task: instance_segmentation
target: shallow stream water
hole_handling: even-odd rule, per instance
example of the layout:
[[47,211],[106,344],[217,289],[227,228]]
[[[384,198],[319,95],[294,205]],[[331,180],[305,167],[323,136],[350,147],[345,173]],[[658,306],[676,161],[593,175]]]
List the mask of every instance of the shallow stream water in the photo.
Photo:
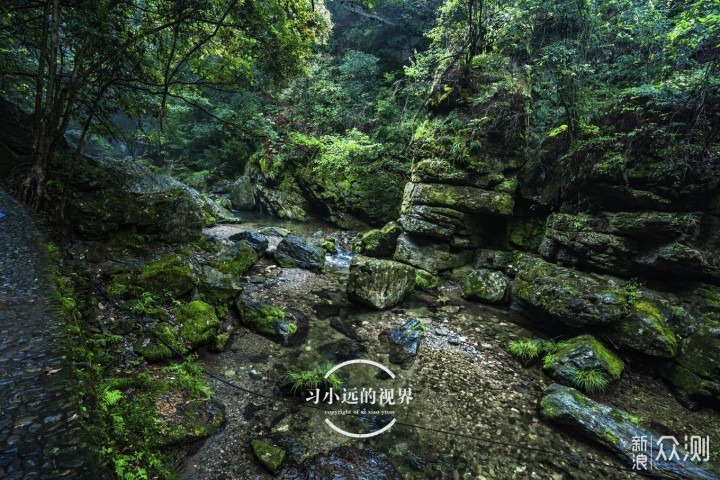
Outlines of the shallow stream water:
[[[518,338],[533,338],[539,335],[522,327],[533,321],[508,311],[461,300],[459,287],[447,281],[436,293],[416,292],[397,308],[380,312],[361,308],[348,301],[345,291],[353,235],[324,225],[278,221],[263,216],[241,214],[242,225],[223,225],[207,230],[205,234],[224,239],[241,230],[282,227],[300,235],[336,239],[342,253],[328,257],[328,273],[318,274],[298,269],[278,267],[265,257],[250,272],[255,280],[247,285],[244,295],[304,316],[308,323],[307,337],[296,344],[286,346],[240,326],[226,352],[203,356],[203,366],[238,386],[274,398],[269,400],[212,380],[215,398],[226,406],[227,424],[191,454],[181,468],[182,479],[252,479],[273,478],[250,453],[249,440],[258,436],[287,450],[285,462],[276,476],[283,478],[309,478],[302,465],[343,445],[354,447],[358,455],[350,460],[330,457],[330,463],[363,462],[367,478],[399,478],[388,474],[387,461],[399,472],[400,478],[559,479],[631,478],[636,475],[605,451],[540,419],[537,408],[544,388],[552,382],[538,367],[526,368],[506,352],[506,342]],[[377,368],[362,364],[342,368],[345,388],[411,389],[412,401],[382,408],[395,412],[393,416],[328,414],[325,410],[353,408],[346,405],[305,409],[307,402],[282,392],[289,370],[306,370],[328,361],[336,364],[354,358],[373,360],[389,367],[397,377],[392,380],[379,378]],[[690,412],[677,403],[663,382],[636,371],[630,363],[621,381],[594,399],[625,409],[681,440],[685,435],[709,435],[711,451],[720,441],[720,415],[714,411]],[[382,333],[415,317],[428,327],[413,366],[404,369],[389,362],[387,349],[381,340]],[[342,428],[354,432],[374,431],[394,418],[400,423],[374,438],[354,439],[335,432],[324,422],[327,417]],[[271,249],[281,238],[271,237]],[[448,297],[449,301],[438,303],[438,296]]]

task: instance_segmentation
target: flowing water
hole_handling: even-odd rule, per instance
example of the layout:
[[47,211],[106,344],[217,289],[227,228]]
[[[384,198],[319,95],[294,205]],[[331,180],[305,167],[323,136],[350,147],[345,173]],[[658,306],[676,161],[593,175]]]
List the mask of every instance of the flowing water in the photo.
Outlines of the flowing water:
[[[504,350],[508,340],[539,336],[523,327],[529,320],[513,312],[461,300],[458,286],[448,282],[435,293],[416,292],[397,308],[380,312],[361,308],[349,302],[345,293],[353,234],[319,224],[300,224],[241,214],[244,224],[218,226],[205,233],[223,239],[239,231],[275,227],[284,228],[300,235],[337,239],[338,253],[328,256],[328,271],[322,275],[299,269],[277,267],[265,257],[252,269],[253,280],[242,295],[267,302],[308,319],[307,337],[287,346],[239,326],[227,351],[203,357],[204,366],[234,384],[273,398],[258,397],[215,380],[211,381],[216,399],[225,405],[228,423],[187,458],[180,475],[185,478],[273,478],[250,453],[249,440],[260,436],[288,451],[279,478],[336,478],[335,472],[347,467],[357,475],[343,478],[398,478],[386,473],[396,468],[402,478],[529,478],[548,479],[577,478],[627,478],[635,476],[606,452],[539,419],[538,402],[550,380],[538,367],[526,368]],[[689,412],[677,403],[663,383],[628,366],[622,380],[595,399],[630,411],[675,436],[709,435],[711,448],[720,440],[720,415],[713,411]],[[354,358],[373,360],[390,368],[396,376],[392,381],[368,364],[343,367],[344,388],[394,389],[397,403],[376,409],[395,412],[391,415],[354,414],[355,406],[344,404],[306,408],[311,403],[287,393],[287,371],[309,369],[328,361],[336,364]],[[382,333],[415,317],[427,326],[415,363],[406,370],[390,362]],[[348,432],[376,431],[394,418],[399,422],[388,431],[372,438],[358,439],[341,435],[327,426],[326,417]],[[401,404],[397,401],[398,388],[411,393],[412,399]],[[340,416],[336,410],[351,410],[353,415]],[[271,249],[281,237],[271,237]],[[322,464],[319,470],[307,466]]]

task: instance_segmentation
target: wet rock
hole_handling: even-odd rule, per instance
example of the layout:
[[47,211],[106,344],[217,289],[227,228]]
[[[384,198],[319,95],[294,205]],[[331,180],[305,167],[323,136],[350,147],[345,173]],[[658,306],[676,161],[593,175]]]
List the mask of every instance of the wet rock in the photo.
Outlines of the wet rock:
[[366,348],[356,341],[349,339],[342,339],[337,341],[324,344],[319,347],[318,351],[322,354],[324,358],[330,358],[335,362],[340,363],[348,360],[360,358],[366,352]]
[[305,221],[310,217],[309,213],[311,209],[310,205],[306,198],[294,188],[289,189],[275,188],[270,187],[258,182],[254,182],[255,191],[254,191],[257,204],[261,206],[262,210],[280,218],[294,220]]
[[448,270],[467,264],[471,260],[472,254],[470,250],[453,251],[449,245],[445,243],[441,243],[420,237],[403,234],[398,239],[397,246],[394,255],[394,260],[428,271],[432,274],[436,274],[441,271]]
[[274,255],[277,262],[284,267],[296,267],[318,272],[322,272],[325,264],[325,254],[324,250],[314,243],[306,239],[290,234],[279,243]]
[[439,286],[441,282],[440,278],[424,270],[420,269],[415,269],[415,287],[422,290],[431,290],[435,289]]
[[612,276],[586,273],[548,263],[538,258],[526,257],[521,260],[513,285],[512,295],[519,305],[535,314],[559,321],[570,326],[602,326],[617,345],[652,356],[669,358],[675,356],[677,339],[670,325],[669,310],[664,300],[656,293],[633,282],[627,282]]
[[241,278],[235,275],[227,274],[207,265],[201,265],[198,276],[198,288],[202,295],[204,300],[215,306],[227,306],[235,300],[243,290],[244,285]]
[[326,454],[320,454],[305,461],[296,472],[290,472],[282,478],[287,479],[324,480],[329,479],[360,480],[370,479],[377,480],[400,480],[402,477],[393,466],[376,451],[368,447],[361,450],[347,446],[342,446],[332,450]]
[[244,231],[230,236],[229,240],[238,242],[243,241],[247,243],[258,255],[262,255],[267,251],[269,243],[267,237],[259,232],[249,231]]
[[627,316],[607,332],[607,337],[617,345],[643,353],[650,356],[668,358],[674,357],[677,351],[677,338],[673,331],[668,324],[668,320],[661,310],[659,305],[650,299],[641,299],[633,304]]
[[498,303],[502,302],[506,299],[509,285],[509,282],[506,276],[500,272],[484,269],[480,269],[466,276],[462,294],[463,298],[489,303]]
[[556,344],[555,350],[547,355],[543,366],[544,370],[557,381],[566,385],[577,385],[578,381],[577,376],[582,374],[582,372],[595,371],[601,374],[608,383],[619,379],[624,368],[622,360],[591,335],[583,335]]
[[413,268],[400,263],[388,260],[375,259],[358,255],[354,257],[351,265],[347,288],[348,294],[352,300],[371,306],[377,309],[384,309],[395,305],[401,301],[415,288],[415,272]]
[[255,456],[269,472],[273,472],[277,471],[283,463],[286,454],[285,450],[260,439],[255,438],[250,441],[252,451]]
[[390,222],[381,229],[376,229],[365,232],[361,237],[357,249],[358,252],[371,257],[388,257],[392,255],[396,247],[398,237],[402,232],[399,226],[396,222]]
[[252,186],[252,182],[245,176],[241,176],[229,186],[228,192],[228,196],[231,203],[232,207],[238,210],[251,210],[255,208],[256,202]]
[[[631,442],[635,437],[658,438],[662,436],[640,427],[640,419],[622,410],[596,402],[574,389],[556,384],[553,384],[545,390],[545,394],[540,403],[542,417],[550,421],[571,428],[615,453],[627,464],[628,468],[632,467],[634,455]],[[661,456],[654,463],[654,473],[659,473],[669,478],[717,479],[715,475],[684,459],[685,451],[678,446],[677,451],[680,458],[671,461],[663,460]],[[664,447],[669,450],[669,443]]]
[[414,363],[422,339],[425,333],[426,326],[419,319],[411,319],[403,324],[392,329],[387,335],[390,362],[399,365],[404,369],[409,368]]
[[246,299],[241,296],[237,301],[236,305],[240,313],[242,322],[254,330],[280,340],[285,341],[291,336],[297,333],[298,325],[291,316],[287,315],[285,311],[269,304],[261,303]]

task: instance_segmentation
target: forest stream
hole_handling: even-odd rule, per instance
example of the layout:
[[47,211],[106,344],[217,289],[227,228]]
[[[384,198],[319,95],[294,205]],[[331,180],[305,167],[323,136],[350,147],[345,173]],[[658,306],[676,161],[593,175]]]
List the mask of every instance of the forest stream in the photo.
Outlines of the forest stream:
[[[622,479],[634,475],[621,463],[568,431],[560,430],[539,419],[538,400],[551,381],[538,367],[524,368],[522,362],[508,354],[506,346],[510,340],[535,338],[538,334],[525,328],[528,320],[514,312],[462,300],[459,285],[449,282],[432,294],[419,291],[391,311],[379,312],[361,308],[348,301],[346,292],[348,253],[326,256],[331,269],[324,275],[301,269],[277,267],[272,261],[261,260],[249,273],[251,281],[243,294],[301,314],[308,320],[307,337],[291,345],[283,345],[242,326],[224,353],[203,355],[201,365],[235,384],[282,401],[271,401],[240,391],[217,380],[210,380],[215,399],[226,405],[227,425],[202,443],[184,462],[182,478],[229,478],[273,478],[263,470],[247,446],[252,437],[263,437],[284,448],[288,454],[280,478],[325,478],[331,478],[338,464],[357,470],[357,478],[534,478]],[[301,407],[304,400],[279,393],[289,370],[305,370],[326,362],[338,363],[353,358],[371,359],[388,366],[398,375],[391,387],[412,389],[412,403],[393,407],[397,419],[407,424],[458,433],[480,439],[476,440],[398,425],[371,440],[351,439],[331,430],[324,422],[325,412]],[[597,399],[646,419],[655,428],[679,438],[699,432],[720,441],[720,414],[710,409],[692,413],[680,405],[662,382],[633,370],[630,364],[621,380]],[[245,217],[240,225],[221,225],[205,230],[205,234],[223,240],[240,231],[279,227],[301,235],[340,239],[338,249],[347,248],[348,234],[323,224],[287,222],[255,214]],[[405,369],[389,362],[387,346],[378,339],[385,330],[416,317],[428,326],[413,365]],[[349,372],[348,386],[387,386],[387,381],[378,380],[374,367],[354,366]],[[369,432],[386,423],[388,419],[369,415],[359,419],[359,428]],[[448,301],[438,304],[437,297],[448,297]],[[270,236],[271,245],[281,239]]]

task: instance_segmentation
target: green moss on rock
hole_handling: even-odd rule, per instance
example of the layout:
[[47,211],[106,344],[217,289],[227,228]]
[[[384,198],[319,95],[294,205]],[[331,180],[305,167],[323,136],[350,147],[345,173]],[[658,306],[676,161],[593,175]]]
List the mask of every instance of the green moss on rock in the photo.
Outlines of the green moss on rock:
[[211,266],[224,274],[235,276],[240,276],[246,273],[257,261],[259,257],[255,250],[245,241],[238,241],[229,250],[220,252],[216,258],[211,261]]
[[137,278],[137,284],[145,290],[160,296],[169,296],[173,298],[179,298],[191,291],[194,287],[196,282],[196,276],[193,266],[188,259],[178,255],[171,255],[150,263],[143,268]]
[[269,472],[273,472],[277,471],[284,461],[286,453],[284,449],[273,445],[261,439],[252,439],[250,443],[252,451],[255,456]]
[[176,313],[175,319],[180,326],[179,333],[182,340],[191,348],[196,348],[201,345],[205,344],[209,344],[215,341],[220,323],[212,306],[202,301],[196,300],[182,306]]
[[506,298],[509,285],[509,281],[503,273],[484,269],[479,269],[466,276],[464,282],[462,296],[467,299],[490,303],[496,303],[503,302]]

